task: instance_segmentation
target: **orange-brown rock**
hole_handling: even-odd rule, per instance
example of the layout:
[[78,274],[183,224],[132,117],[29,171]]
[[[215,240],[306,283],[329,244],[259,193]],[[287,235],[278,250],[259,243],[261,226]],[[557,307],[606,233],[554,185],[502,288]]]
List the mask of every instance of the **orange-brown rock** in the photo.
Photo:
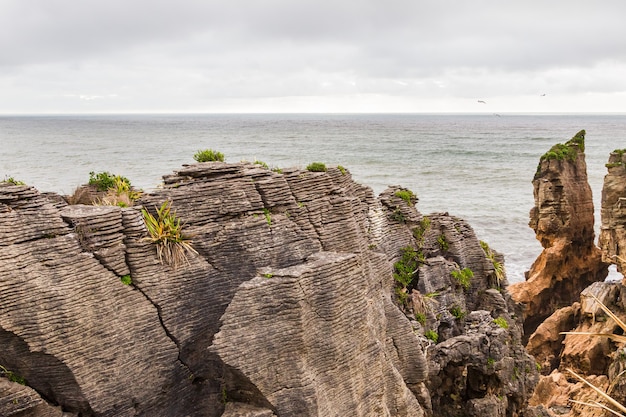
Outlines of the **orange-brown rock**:
[[618,271],[625,273],[626,267],[626,155],[624,150],[615,150],[610,156],[606,165],[608,172],[604,179],[601,202],[602,206],[601,214],[602,218],[599,240],[599,244],[602,250],[603,261],[616,264]]
[[564,144],[557,144],[541,157],[538,168],[533,180],[535,205],[530,212],[530,225],[534,230],[544,249],[527,273],[526,281],[509,287],[512,296],[515,301],[524,305],[524,325],[526,336],[530,335],[539,324],[559,308],[570,305],[577,300],[581,291],[590,284],[604,279],[608,272],[606,263],[602,262],[600,250],[594,244],[594,212],[591,189],[588,183],[584,149],[584,129]]

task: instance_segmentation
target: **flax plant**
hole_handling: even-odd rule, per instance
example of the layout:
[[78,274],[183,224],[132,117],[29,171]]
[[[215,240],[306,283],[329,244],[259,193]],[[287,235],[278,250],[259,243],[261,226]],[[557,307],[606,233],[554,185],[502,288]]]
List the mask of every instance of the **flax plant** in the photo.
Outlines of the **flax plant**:
[[183,226],[180,220],[175,214],[171,212],[171,203],[166,201],[158,208],[155,207],[156,213],[156,217],[145,209],[142,209],[143,216],[149,235],[145,240],[155,244],[159,261],[163,264],[169,265],[175,269],[183,263],[189,264],[188,253],[198,254],[192,245],[192,241],[189,236],[185,235],[182,230]]

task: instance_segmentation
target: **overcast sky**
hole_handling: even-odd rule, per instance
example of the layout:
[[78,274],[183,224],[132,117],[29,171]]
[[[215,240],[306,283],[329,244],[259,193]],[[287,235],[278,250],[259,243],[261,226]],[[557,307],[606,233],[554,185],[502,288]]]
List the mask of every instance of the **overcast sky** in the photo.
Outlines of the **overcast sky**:
[[257,112],[626,112],[626,0],[532,0],[521,1],[443,0],[219,0],[0,0],[0,113]]

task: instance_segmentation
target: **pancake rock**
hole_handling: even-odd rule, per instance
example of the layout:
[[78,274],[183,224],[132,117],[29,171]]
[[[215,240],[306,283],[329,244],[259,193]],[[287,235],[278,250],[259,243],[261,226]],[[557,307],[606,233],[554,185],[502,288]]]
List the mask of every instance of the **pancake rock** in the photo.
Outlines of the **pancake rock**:
[[[5,415],[158,416],[476,416],[541,415],[539,410],[525,407],[538,376],[532,361],[521,346],[521,322],[506,291],[506,279],[497,269],[502,257],[479,243],[469,224],[446,214],[429,215],[428,222],[415,208],[416,198],[400,187],[391,187],[377,199],[369,188],[353,182],[348,171],[334,167],[319,173],[286,168],[281,174],[248,163],[203,163],[187,166],[164,178],[164,187],[140,198],[141,207],[69,205],[52,195],[41,195],[33,187],[0,184],[0,370],[10,379],[0,378],[0,415]],[[141,208],[155,215],[164,203],[177,215],[193,248],[179,265],[162,263],[148,238]],[[394,281],[395,266],[408,246],[421,254],[409,287],[399,287]]]
[[617,270],[623,274],[626,270],[626,161],[626,156],[623,150],[615,150],[610,156],[606,165],[608,172],[604,179],[601,204],[601,229],[599,239],[599,244],[602,251],[603,261],[609,263],[613,263],[617,265]]
[[530,335],[542,321],[559,308],[570,305],[577,300],[581,291],[590,284],[604,279],[608,273],[607,265],[602,260],[600,249],[594,245],[594,220],[592,194],[588,183],[584,150],[584,139],[585,131],[580,131],[570,140],[564,144],[557,144],[541,157],[538,168],[533,180],[535,204],[530,213],[530,225],[534,230],[544,249],[526,274],[526,281],[511,285],[510,291],[515,301],[524,305],[524,329],[526,335]]

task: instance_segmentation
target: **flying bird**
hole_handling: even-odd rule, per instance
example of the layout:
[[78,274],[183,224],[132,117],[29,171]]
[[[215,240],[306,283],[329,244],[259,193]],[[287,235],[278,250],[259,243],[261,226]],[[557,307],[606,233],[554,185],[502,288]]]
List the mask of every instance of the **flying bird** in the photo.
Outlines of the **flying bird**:
[[482,100],[478,100],[477,102],[479,103],[486,104],[486,102]]
[[544,93],[540,95],[543,97],[547,95]]

